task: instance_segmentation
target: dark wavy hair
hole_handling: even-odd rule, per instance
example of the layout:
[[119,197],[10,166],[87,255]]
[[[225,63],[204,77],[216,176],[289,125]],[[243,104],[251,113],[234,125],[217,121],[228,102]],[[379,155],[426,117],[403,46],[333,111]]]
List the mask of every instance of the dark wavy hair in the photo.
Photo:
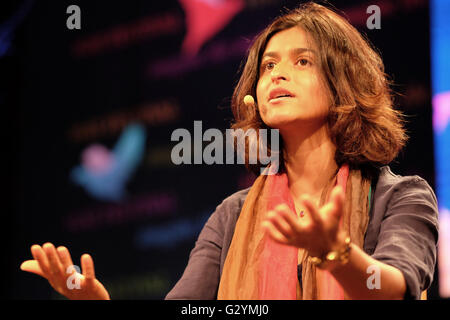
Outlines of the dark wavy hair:
[[[243,103],[244,95],[251,95],[256,98],[256,88],[259,77],[261,58],[268,42],[277,32],[295,27],[301,27],[317,44],[321,71],[330,95],[331,104],[327,121],[331,138],[336,147],[335,160],[338,166],[346,162],[352,168],[374,172],[373,170],[394,160],[407,141],[402,112],[393,108],[393,92],[390,87],[391,83],[384,71],[384,65],[380,56],[365,37],[360,34],[346,19],[331,9],[313,2],[308,2],[276,19],[257,36],[249,50],[247,59],[240,78],[232,97],[231,105],[234,117],[231,129],[269,129],[262,120],[257,105],[251,109]],[[253,165],[246,162],[246,167],[258,175],[262,166],[259,162]],[[280,152],[280,166],[284,163],[283,152]],[[244,158],[248,159],[247,153]]]

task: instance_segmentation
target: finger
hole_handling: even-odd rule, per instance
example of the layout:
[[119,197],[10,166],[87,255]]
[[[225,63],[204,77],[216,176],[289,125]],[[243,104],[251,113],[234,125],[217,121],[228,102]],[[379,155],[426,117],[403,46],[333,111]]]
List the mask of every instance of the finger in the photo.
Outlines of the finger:
[[339,222],[340,218],[341,218],[344,200],[344,197],[341,186],[338,186],[333,189],[331,193],[329,202],[326,203],[320,210],[320,211],[327,221],[329,219],[333,220],[333,224],[335,222]]
[[310,217],[313,221],[315,223],[319,225],[322,225],[322,220],[320,216],[319,212],[316,206],[313,202],[308,195],[303,195],[300,200],[307,210]]
[[31,248],[31,252],[34,259],[38,262],[39,266],[41,269],[45,278],[47,278],[51,274],[50,271],[49,263],[45,252],[44,251],[41,246],[37,245],[33,245]]
[[73,267],[74,265],[69,252],[67,248],[63,246],[61,246],[56,249],[57,253],[62,265],[64,272],[72,274],[77,271]]
[[49,280],[51,284],[56,290],[61,287],[65,287],[66,281],[67,276],[62,266],[55,248],[53,244],[49,243],[44,243],[43,248],[44,252],[46,253],[49,264],[50,270],[50,276]]
[[47,256],[49,262],[50,270],[52,274],[58,276],[58,277],[64,274],[65,272],[60,261],[54,245],[50,243],[46,243],[42,246]]
[[92,257],[88,254],[84,254],[81,258],[82,272],[86,280],[94,280],[95,278],[95,274],[94,265]]
[[297,215],[286,203],[282,203],[282,204],[277,205],[273,211],[283,216],[283,217],[285,216],[296,217]]
[[300,220],[295,213],[293,213],[290,209],[288,210],[287,211],[284,207],[283,209],[279,211],[279,216],[283,218],[284,223],[286,223],[290,229],[294,232],[298,233],[302,231],[302,227],[300,221]]
[[24,261],[20,266],[20,269],[23,271],[30,272],[38,275],[44,277],[44,274],[39,265],[38,261],[34,260],[26,260],[28,261]]
[[271,238],[275,241],[284,244],[289,244],[289,240],[276,229],[270,221],[264,221],[262,224],[262,226],[266,231]]
[[330,214],[337,220],[339,220],[342,214],[345,195],[341,186],[336,186],[332,191],[330,197],[330,201],[333,205]]
[[286,221],[283,215],[282,214],[283,211],[270,211],[267,216],[267,220],[271,222],[279,232],[288,238],[293,236],[295,234],[294,233],[291,227]]

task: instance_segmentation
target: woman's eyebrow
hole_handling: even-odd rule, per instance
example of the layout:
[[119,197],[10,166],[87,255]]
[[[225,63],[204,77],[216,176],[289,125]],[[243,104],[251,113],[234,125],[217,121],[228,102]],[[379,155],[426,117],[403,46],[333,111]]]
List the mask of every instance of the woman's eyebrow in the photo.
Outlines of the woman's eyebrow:
[[301,54],[306,52],[310,52],[314,54],[315,55],[317,54],[316,50],[308,48],[295,48],[290,50],[291,55],[296,55]]
[[[306,52],[310,52],[314,54],[315,55],[317,54],[316,50],[308,48],[292,48],[294,49],[290,49],[289,52],[291,56],[298,55]],[[270,51],[264,53],[261,59],[262,60],[266,57],[268,57],[279,58],[280,54],[278,52]]]

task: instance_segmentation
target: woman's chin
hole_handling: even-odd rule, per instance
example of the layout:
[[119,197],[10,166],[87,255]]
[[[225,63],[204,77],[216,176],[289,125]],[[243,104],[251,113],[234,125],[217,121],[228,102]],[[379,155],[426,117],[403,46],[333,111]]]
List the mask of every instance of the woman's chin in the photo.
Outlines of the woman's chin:
[[268,127],[276,129],[283,131],[283,129],[289,130],[294,129],[298,130],[299,128],[314,127],[319,127],[324,125],[327,121],[326,115],[318,115],[310,116],[312,115],[286,114],[288,113],[283,114],[277,113],[279,114],[267,115],[263,116],[262,118],[264,122]]
[[290,127],[296,122],[295,119],[293,119],[289,117],[279,117],[272,119],[268,119],[263,122],[269,127],[275,129],[280,129],[280,130],[286,127]]

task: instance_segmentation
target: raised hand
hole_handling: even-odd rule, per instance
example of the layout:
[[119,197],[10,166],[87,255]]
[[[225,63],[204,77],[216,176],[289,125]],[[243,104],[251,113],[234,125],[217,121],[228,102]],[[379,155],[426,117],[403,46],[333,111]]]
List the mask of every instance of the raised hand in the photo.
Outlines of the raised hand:
[[109,294],[102,284],[95,278],[94,264],[90,255],[84,254],[81,258],[81,263],[82,273],[78,273],[74,267],[70,254],[67,248],[61,246],[56,249],[52,243],[47,243],[42,246],[34,245],[31,248],[31,252],[34,259],[25,261],[20,266],[21,270],[37,274],[47,279],[52,287],[58,292],[69,299],[76,300],[110,300]]
[[343,190],[340,186],[336,186],[331,192],[330,201],[319,208],[312,202],[310,198],[306,195],[301,198],[301,202],[306,209],[306,214],[300,218],[285,204],[280,204],[273,210],[268,212],[266,218],[263,223],[263,227],[272,239],[280,243],[293,246],[307,250],[311,256],[320,256],[327,252],[334,250],[341,245],[344,240],[344,236],[342,232],[339,228],[339,223],[342,213],[344,198]]

